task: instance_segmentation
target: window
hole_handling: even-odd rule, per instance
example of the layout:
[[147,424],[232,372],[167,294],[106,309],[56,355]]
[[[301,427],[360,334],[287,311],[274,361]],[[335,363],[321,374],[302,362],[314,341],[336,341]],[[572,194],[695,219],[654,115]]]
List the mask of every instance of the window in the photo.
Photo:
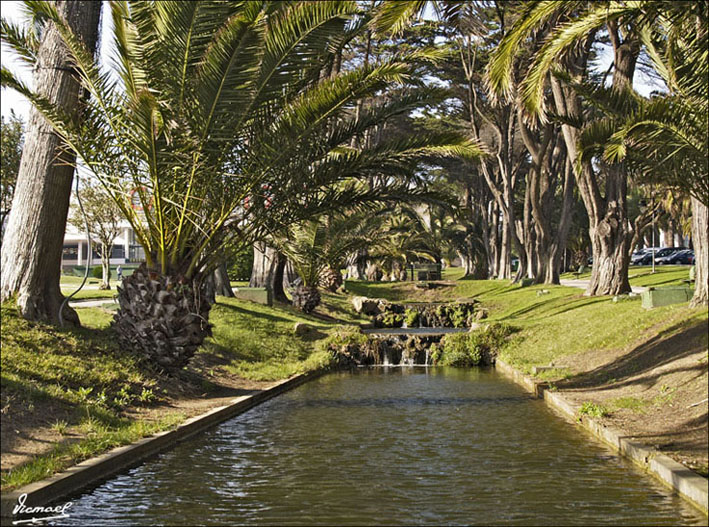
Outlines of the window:
[[62,256],[62,260],[78,260],[78,244],[63,245]]

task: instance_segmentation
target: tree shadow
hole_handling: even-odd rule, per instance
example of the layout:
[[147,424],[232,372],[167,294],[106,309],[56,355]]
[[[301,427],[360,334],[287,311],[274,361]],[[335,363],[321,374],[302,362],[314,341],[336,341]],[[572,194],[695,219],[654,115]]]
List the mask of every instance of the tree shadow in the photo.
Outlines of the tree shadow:
[[259,311],[252,311],[242,307],[234,305],[230,303],[226,303],[218,302],[216,305],[236,313],[246,316],[254,317],[271,321],[272,322],[292,322],[290,319],[280,316],[272,314]]
[[[706,366],[700,362],[691,367],[677,368],[653,374],[649,373],[659,367],[701,351],[704,349],[701,337],[706,334],[706,321],[684,321],[671,326],[613,361],[559,382],[557,386],[561,389],[583,389],[592,388],[602,390],[637,384],[650,384],[659,377],[668,373],[679,371],[696,371],[698,377],[705,371]],[[608,379],[615,379],[612,385],[608,385]]]

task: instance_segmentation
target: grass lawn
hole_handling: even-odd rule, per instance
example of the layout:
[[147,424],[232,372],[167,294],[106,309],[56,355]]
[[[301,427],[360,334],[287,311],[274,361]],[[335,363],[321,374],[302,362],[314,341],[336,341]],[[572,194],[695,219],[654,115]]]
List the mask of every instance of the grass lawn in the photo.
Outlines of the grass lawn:
[[[214,368],[253,381],[281,379],[326,365],[330,359],[326,352],[317,350],[317,341],[340,322],[301,314],[285,304],[269,307],[246,301],[220,297],[210,313],[210,322],[214,325],[212,338],[208,339],[192,361],[196,364],[211,364],[209,371],[191,366],[184,379],[164,376],[152,371],[119,347],[110,324],[113,314],[101,308],[77,308],[84,329],[62,329],[21,319],[12,304],[2,305],[2,358],[1,369],[3,430],[7,429],[8,436],[3,435],[3,450],[12,446],[11,430],[22,426],[56,430],[53,446],[50,451],[15,469],[1,473],[3,491],[36,481],[109,449],[175,426],[187,418],[184,414],[163,408],[156,419],[136,419],[134,410],[159,406],[170,393],[180,395],[187,385],[198,384],[194,397],[213,388]],[[344,295],[324,294],[326,305],[320,309],[325,315],[329,312],[345,316],[348,303]],[[295,322],[307,322],[317,331],[307,338],[293,337]]]
[[[212,338],[208,339],[200,353],[217,355],[227,361],[226,370],[247,379],[256,380],[278,380],[323,366],[328,363],[328,355],[324,352],[315,350],[314,342],[320,338],[325,337],[327,331],[339,324],[332,321],[324,321],[313,316],[304,315],[289,306],[277,304],[272,307],[241,300],[223,297],[218,297],[217,303],[210,312],[210,322],[214,325]],[[311,325],[317,332],[308,339],[296,338],[293,333],[294,326],[298,321]]]
[[[415,288],[412,282],[374,283],[359,281],[347,281],[347,289],[355,295],[384,298],[393,301],[414,301],[426,295],[426,301],[452,301],[465,298],[476,298],[489,311],[489,321],[506,321],[519,329],[501,355],[504,360],[529,373],[533,366],[545,366],[557,359],[589,350],[605,350],[629,346],[653,332],[660,333],[707,320],[706,308],[688,309],[686,304],[678,304],[647,310],[641,309],[639,300],[613,303],[611,297],[585,297],[581,289],[561,286],[537,285],[523,288],[506,280],[457,280],[454,285],[423,291]],[[654,275],[648,267],[631,267],[631,285],[681,285],[688,273],[688,266],[658,266]],[[459,268],[445,269],[450,277],[462,274]]]
[[[685,285],[682,281],[688,279],[690,266],[688,265],[665,265],[661,266],[656,266],[656,270],[653,274],[651,266],[631,266],[629,269],[629,280],[632,286],[653,286],[676,285]],[[561,279],[577,279],[577,276],[572,273],[565,273],[560,276]],[[589,279],[591,275],[590,268],[588,271],[578,276],[578,279],[585,280]]]
[[[92,327],[81,329],[62,329],[21,319],[12,305],[5,303],[2,307],[2,353],[1,358],[2,416],[9,430],[33,423],[50,424],[62,436],[70,432],[76,439],[70,442],[60,441],[48,453],[17,469],[2,474],[2,490],[30,483],[113,447],[133,442],[142,437],[173,426],[182,417],[168,411],[159,420],[147,422],[123,417],[122,411],[132,406],[151,405],[162,399],[156,376],[141,367],[135,358],[121,351],[108,327],[111,316],[96,309],[79,309],[83,321]],[[3,450],[15,439],[3,433]]]

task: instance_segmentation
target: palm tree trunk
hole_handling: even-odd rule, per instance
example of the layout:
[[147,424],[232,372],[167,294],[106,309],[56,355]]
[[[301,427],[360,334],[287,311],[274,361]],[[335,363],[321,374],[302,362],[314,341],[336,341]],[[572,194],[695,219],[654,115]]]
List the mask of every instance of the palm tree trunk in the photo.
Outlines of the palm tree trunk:
[[[2,277],[1,298],[3,302],[15,295],[19,311],[24,318],[59,323],[59,309],[64,299],[59,285],[62,249],[74,169],[74,159],[60,151],[60,140],[46,119],[32,107],[14,196],[2,249]],[[80,87],[72,70],[68,66],[68,53],[55,26],[50,22],[43,35],[33,76],[35,89],[69,114],[75,113],[80,103]],[[101,2],[85,1],[56,1],[56,8],[92,53],[95,49],[98,36]],[[66,306],[62,315],[64,320],[79,326],[79,320],[74,310]]]
[[118,290],[119,309],[115,316],[113,326],[118,335],[121,346],[134,351],[152,364],[175,370],[184,367],[207,336],[211,335],[211,327],[208,321],[209,312],[214,301],[212,284],[197,277],[190,280],[180,276],[165,276],[143,264],[124,280]]

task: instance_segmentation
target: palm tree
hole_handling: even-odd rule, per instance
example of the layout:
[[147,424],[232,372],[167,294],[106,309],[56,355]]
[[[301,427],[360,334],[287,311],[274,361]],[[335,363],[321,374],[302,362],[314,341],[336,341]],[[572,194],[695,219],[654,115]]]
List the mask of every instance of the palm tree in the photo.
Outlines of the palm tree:
[[[80,125],[3,69],[1,81],[25,94],[50,121],[69,149],[93,172],[126,215],[146,253],[146,266],[127,279],[119,294],[120,308],[114,323],[123,344],[166,367],[182,367],[209,333],[209,293],[204,279],[220,263],[224,246],[239,247],[329,208],[366,200],[369,192],[356,179],[379,172],[410,172],[420,158],[479,154],[474,144],[460,136],[438,134],[382,143],[371,149],[345,148],[345,141],[387,118],[423,104],[436,91],[425,89],[391,98],[352,117],[357,102],[397,85],[411,70],[410,57],[400,57],[325,77],[321,73],[330,61],[331,47],[358,9],[356,2],[221,2],[128,2],[111,1],[120,81],[116,81],[98,65],[50,4],[32,3],[31,8],[55,22],[86,90],[92,95]],[[7,42],[22,51],[24,43],[19,38]],[[121,191],[128,184],[130,196]]]
[[410,207],[400,207],[396,213],[389,215],[381,230],[377,241],[371,246],[370,257],[379,264],[384,271],[394,280],[405,278],[406,270],[411,263],[422,260],[436,261],[435,253],[436,248],[431,246],[430,239],[423,221],[419,214]]
[[307,313],[319,305],[321,297],[317,287],[321,286],[333,292],[342,284],[342,276],[340,270],[348,254],[372,243],[372,233],[381,223],[381,219],[368,210],[363,211],[352,211],[348,214],[329,214],[305,221],[290,227],[280,236],[276,237],[273,243],[288,259],[300,279],[300,283],[292,291],[293,306]]

